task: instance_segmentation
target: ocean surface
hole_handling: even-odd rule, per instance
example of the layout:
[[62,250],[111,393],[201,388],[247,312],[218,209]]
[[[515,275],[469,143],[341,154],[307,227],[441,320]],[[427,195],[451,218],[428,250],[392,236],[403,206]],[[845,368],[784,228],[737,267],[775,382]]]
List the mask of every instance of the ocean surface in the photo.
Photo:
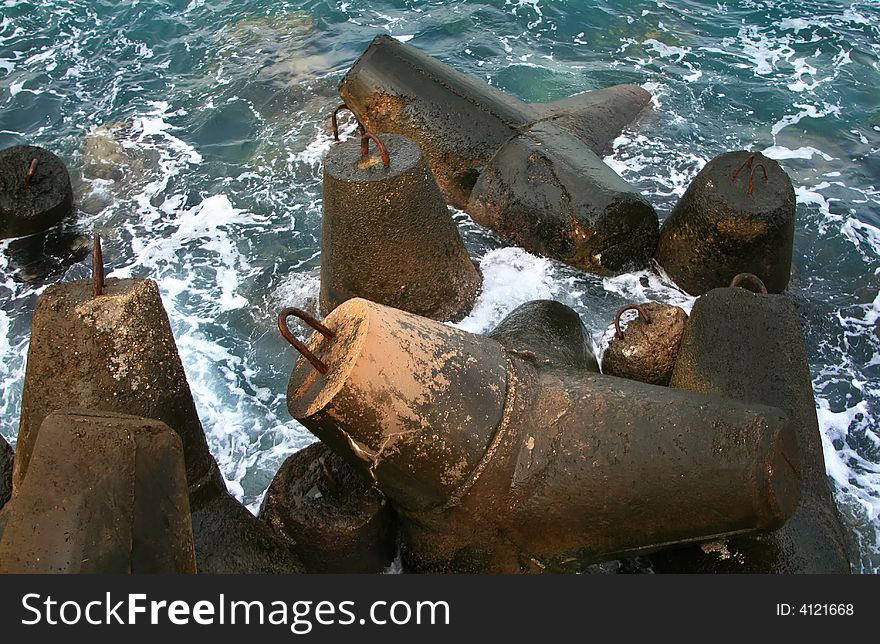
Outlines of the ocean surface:
[[[319,283],[322,157],[330,147],[329,120],[340,78],[375,35],[386,32],[527,101],[546,101],[617,83],[637,83],[654,93],[653,106],[617,140],[606,162],[647,195],[664,219],[699,169],[719,152],[748,148],[778,159],[794,182],[798,201],[792,293],[802,312],[829,477],[854,544],[853,570],[880,571],[880,39],[880,2],[809,1],[751,2],[532,0],[449,1],[371,0],[288,2],[272,0],[38,1],[0,0],[0,148],[25,143],[47,146],[68,162],[74,184],[79,221],[48,240],[55,253],[99,231],[110,277],[150,276],[160,287],[208,439],[231,490],[253,510],[283,458],[314,440],[287,412],[284,395],[295,354],[276,331],[276,312],[283,306],[315,307]],[[459,326],[477,333],[487,332],[515,306],[535,298],[555,298],[577,309],[600,350],[607,341],[607,326],[621,305],[653,298],[690,308],[694,302],[660,273],[647,271],[613,278],[597,278],[509,246],[459,212],[454,213],[469,249],[480,262],[486,282],[475,309]],[[16,437],[29,330],[36,297],[50,282],[88,277],[88,258],[44,279],[12,240],[0,243],[0,433],[13,443]]]

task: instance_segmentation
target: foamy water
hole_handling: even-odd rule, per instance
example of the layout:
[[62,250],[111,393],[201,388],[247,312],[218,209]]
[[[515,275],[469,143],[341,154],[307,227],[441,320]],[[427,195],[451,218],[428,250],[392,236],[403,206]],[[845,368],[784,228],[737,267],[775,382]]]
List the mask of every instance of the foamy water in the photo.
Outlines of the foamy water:
[[[339,100],[334,86],[375,33],[389,33],[527,100],[542,101],[620,82],[637,82],[654,94],[653,107],[616,140],[607,163],[649,197],[663,219],[705,162],[729,149],[751,148],[779,160],[795,184],[798,208],[792,292],[803,318],[827,466],[845,520],[859,546],[854,570],[880,570],[880,413],[880,229],[880,121],[875,92],[880,83],[880,13],[875,2],[796,2],[782,9],[748,1],[705,5],[680,1],[603,3],[494,0],[486,3],[391,2],[178,2],[174,7],[101,6],[82,0],[31,2],[0,1],[0,147],[26,142],[45,145],[70,162],[83,232],[101,232],[110,276],[149,276],[159,284],[208,440],[232,491],[254,510],[282,459],[314,439],[287,414],[284,393],[295,355],[275,331],[275,312],[284,305],[316,309],[321,211],[321,160],[331,144],[326,117]],[[621,305],[653,299],[690,308],[694,302],[658,270],[601,279],[511,247],[456,211],[465,243],[484,271],[484,291],[460,328],[484,334],[520,303],[537,298],[558,299],[579,311],[599,352],[606,346],[608,325]],[[0,432],[14,443],[32,310],[43,285],[15,282],[16,266],[0,252]],[[102,159],[126,164],[130,173],[110,180],[94,170]],[[88,277],[87,259],[62,275],[64,280]]]

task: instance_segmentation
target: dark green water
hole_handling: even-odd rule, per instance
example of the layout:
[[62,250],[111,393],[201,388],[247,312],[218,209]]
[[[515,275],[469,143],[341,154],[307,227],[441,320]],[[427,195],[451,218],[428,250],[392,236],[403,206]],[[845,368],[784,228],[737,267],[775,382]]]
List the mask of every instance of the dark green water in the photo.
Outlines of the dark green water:
[[[780,160],[795,184],[799,202],[792,291],[803,312],[829,476],[858,547],[854,569],[876,572],[880,566],[880,410],[880,5],[876,2],[603,2],[573,1],[467,2],[277,2],[250,0],[115,2],[0,0],[0,148],[26,142],[47,146],[68,161],[74,177],[82,232],[99,231],[105,239],[105,257],[113,275],[150,276],[159,282],[211,446],[231,486],[253,508],[283,457],[313,439],[288,416],[283,395],[294,355],[274,329],[274,314],[282,305],[315,305],[321,211],[320,161],[329,144],[327,116],[338,100],[335,88],[343,73],[377,33],[389,32],[525,100],[542,101],[620,82],[640,83],[655,94],[655,105],[618,140],[608,163],[644,192],[664,218],[699,168],[718,153],[737,148],[760,149]],[[689,306],[692,300],[651,271],[602,280],[513,249],[458,214],[470,251],[481,260],[487,287],[463,328],[484,333],[521,301],[549,296],[576,307],[601,348],[605,329],[619,305],[652,297]],[[15,438],[31,313],[42,284],[16,282],[17,261],[8,241],[0,265],[0,433]],[[89,274],[84,261],[52,279],[75,279]]]

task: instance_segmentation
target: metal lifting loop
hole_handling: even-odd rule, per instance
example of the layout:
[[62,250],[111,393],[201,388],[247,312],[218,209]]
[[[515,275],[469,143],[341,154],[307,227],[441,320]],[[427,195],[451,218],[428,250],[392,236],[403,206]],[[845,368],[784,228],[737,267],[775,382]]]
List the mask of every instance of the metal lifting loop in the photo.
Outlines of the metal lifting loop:
[[30,162],[26,171],[23,184],[23,188],[25,191],[28,190],[31,181],[36,171],[38,163],[38,159],[34,158]]
[[363,136],[365,129],[364,127],[357,117],[353,110],[343,103],[336,107],[332,113],[331,122],[332,130],[334,141],[339,142],[338,121],[338,113],[342,110],[347,110],[352,113],[355,117],[360,135]]
[[740,273],[733,278],[730,284],[730,287],[737,287],[743,282],[749,282],[754,286],[759,289],[760,293],[766,295],[768,292],[765,285],[759,277],[751,273]]
[[626,312],[632,310],[638,311],[638,315],[644,320],[646,324],[651,324],[652,322],[651,318],[642,306],[637,304],[632,304],[622,307],[616,314],[614,322],[615,328],[615,337],[618,339],[623,339],[623,334],[620,328],[620,324],[621,316]]
[[369,142],[371,139],[375,142],[380,154],[382,161],[386,168],[390,166],[390,157],[385,146],[375,134],[365,129],[361,137],[361,155],[362,159],[366,159],[369,155]]
[[307,348],[305,344],[295,337],[287,325],[287,319],[292,316],[299,318],[312,328],[328,339],[335,339],[335,333],[329,329],[308,313],[298,308],[289,307],[284,309],[279,313],[278,322],[278,328],[283,337],[322,375],[326,375],[329,367],[324,363]]
[[751,195],[753,191],[753,177],[756,170],[760,167],[763,171],[763,180],[766,184],[768,182],[769,178],[767,171],[763,163],[759,163],[754,165],[751,170],[749,177],[748,188],[748,194]]
[[751,168],[754,161],[756,155],[753,152],[739,167],[731,176],[731,180],[736,183],[737,177],[742,170],[747,167]]

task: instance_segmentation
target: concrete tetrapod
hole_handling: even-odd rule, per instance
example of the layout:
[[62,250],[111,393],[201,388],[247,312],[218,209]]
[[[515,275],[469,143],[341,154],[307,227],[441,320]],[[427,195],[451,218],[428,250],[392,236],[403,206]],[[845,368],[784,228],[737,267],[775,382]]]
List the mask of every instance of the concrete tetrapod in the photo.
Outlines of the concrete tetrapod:
[[723,154],[713,159],[698,173],[661,228],[656,259],[676,284],[692,295],[700,295],[714,288],[726,287],[738,273],[755,273],[772,293],[780,293],[787,287],[790,277],[796,203],[794,189],[788,176],[776,161],[758,153],[737,151]]
[[395,557],[397,546],[397,522],[395,513],[382,494],[372,486],[371,480],[355,470],[325,445],[318,442],[290,456],[279,469],[268,489],[259,515],[270,527],[290,541],[308,573],[378,573],[387,568]]
[[196,573],[183,452],[180,438],[164,423],[148,419],[105,412],[72,410],[50,413],[43,422],[26,477],[10,507],[5,530],[0,541],[0,573]]
[[334,337],[316,333],[308,339],[308,349],[329,369],[322,375],[304,358],[296,362],[287,392],[290,413],[351,464],[371,477],[395,506],[402,522],[404,563],[414,571],[507,572],[575,569],[616,556],[709,537],[778,528],[794,510],[800,489],[797,443],[788,419],[778,409],[663,388],[572,369],[537,369],[489,338],[473,335],[417,316],[355,298],[339,306],[324,322]]
[[[622,85],[586,93],[554,103],[530,105],[501,92],[482,81],[455,70],[415,48],[386,36],[377,36],[339,85],[340,95],[369,131],[401,133],[419,144],[447,202],[470,213],[481,222],[525,248],[603,274],[645,264],[655,251],[658,223],[652,208],[597,156],[650,101],[650,93],[632,85]],[[472,194],[490,160],[496,167],[493,185],[483,187],[481,199],[473,199]],[[535,164],[543,180],[520,186],[531,175],[525,160],[534,155],[543,157]],[[541,185],[559,167],[566,176],[554,179],[548,188]],[[513,210],[514,224],[504,216],[506,210]]]
[[16,146],[0,151],[0,239],[23,236],[46,230],[73,213],[73,196],[70,178],[64,162],[54,154],[42,148],[34,146]]
[[415,140],[421,148],[447,202],[460,209],[465,209],[473,186],[482,167],[507,140],[524,128],[540,121],[553,121],[566,127],[596,154],[601,154],[626,125],[650,102],[650,93],[635,85],[620,85],[581,94],[549,104],[528,104],[496,89],[480,79],[458,71],[414,47],[384,34],[376,37],[339,84],[339,92],[346,104],[369,130],[379,133],[395,132]]
[[549,300],[534,300],[522,304],[507,315],[488,336],[497,341],[509,352],[533,362],[536,366],[550,368],[564,366],[596,372],[600,370],[590,344],[588,334],[577,312],[560,302]]
[[[681,339],[688,316],[684,310],[676,306],[653,302],[624,306],[618,312],[614,320],[615,335],[603,355],[602,367],[603,373],[648,383],[665,386],[669,384]],[[637,310],[640,316],[628,324],[625,333],[620,328],[621,315],[629,310]]]
[[324,163],[320,306],[325,315],[342,302],[353,297],[362,297],[442,321],[462,319],[471,309],[481,287],[481,275],[469,257],[458,230],[416,143],[401,135],[387,134],[378,139],[382,157],[369,155],[366,136],[362,143],[340,143],[330,149]]
[[793,517],[780,530],[757,537],[730,539],[723,557],[695,548],[664,552],[651,558],[657,572],[834,573],[850,573],[846,536],[828,484],[802,328],[795,305],[786,296],[756,294],[741,288],[714,289],[698,299],[692,311],[683,335],[670,386],[760,404],[774,405],[786,412],[794,425],[802,457],[802,481],[801,500]]
[[532,253],[554,258],[586,271],[606,275],[642,268],[648,264],[656,248],[659,223],[653,207],[631,186],[577,139],[559,126],[549,123],[541,123],[507,141],[485,166],[474,187],[467,208],[475,220]]
[[[202,572],[298,572],[296,557],[260,522],[229,494],[216,463],[209,450],[157,286],[151,279],[108,279],[95,297],[96,279],[66,282],[49,286],[39,298],[34,315],[26,369],[13,486],[17,491],[25,477],[42,422],[50,412],[69,407],[130,414],[163,421],[179,435],[183,445],[198,568]],[[100,278],[103,282],[103,269],[99,266]]]

